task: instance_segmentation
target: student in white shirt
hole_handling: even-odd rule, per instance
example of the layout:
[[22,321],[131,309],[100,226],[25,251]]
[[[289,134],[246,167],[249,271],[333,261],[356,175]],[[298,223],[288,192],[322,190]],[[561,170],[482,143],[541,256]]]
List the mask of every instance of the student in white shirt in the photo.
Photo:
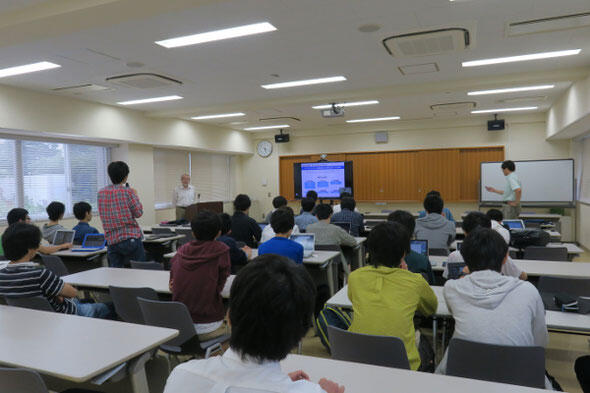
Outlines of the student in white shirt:
[[[471,212],[464,218],[462,226],[466,236],[478,228],[491,228],[491,220],[484,214],[480,212]],[[501,273],[506,276],[516,277],[526,281],[528,277],[526,273],[516,266],[510,257],[508,255],[506,262],[502,266]],[[460,251],[456,250],[449,255],[448,259],[448,263],[460,262],[464,262],[464,259]],[[447,278],[448,274],[447,265],[443,273],[443,277]],[[468,272],[468,268],[466,267],[466,272]]]
[[190,183],[191,177],[187,174],[183,174],[181,177],[181,182],[182,184],[176,187],[173,192],[173,198],[172,202],[176,209],[176,220],[184,219],[186,212],[186,208],[196,202],[196,192],[194,187]]
[[500,210],[496,209],[490,209],[486,214],[489,219],[490,217],[491,223],[491,228],[501,234],[508,245],[510,244],[510,231],[504,227],[501,223],[503,220],[503,214]]
[[226,392],[231,388],[240,391],[248,389],[272,392],[293,393],[344,393],[344,387],[323,378],[317,383],[311,382],[307,374],[300,370],[288,374],[282,371],[280,363],[307,333],[311,326],[315,295],[315,285],[304,267],[295,264],[287,258],[272,254],[268,254],[258,257],[244,267],[234,281],[230,292],[229,318],[231,326],[230,348],[223,355],[201,360],[194,360],[181,364],[174,369],[167,381],[164,393],[203,393]]
[[[262,232],[260,243],[263,243],[275,237],[277,235],[270,224],[265,226]],[[299,226],[295,225],[294,226],[292,232],[292,234],[300,234]],[[285,206],[281,209],[286,209],[291,211],[293,214],[293,210],[289,206]]]

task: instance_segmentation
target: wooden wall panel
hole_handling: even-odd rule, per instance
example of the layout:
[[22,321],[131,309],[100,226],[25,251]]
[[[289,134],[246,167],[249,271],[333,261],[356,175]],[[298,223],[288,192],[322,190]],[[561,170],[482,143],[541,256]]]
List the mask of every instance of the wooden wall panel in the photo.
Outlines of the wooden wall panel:
[[504,161],[504,151],[503,147],[493,147],[491,148],[465,149],[460,149],[461,190],[460,199],[466,201],[479,200],[479,193],[480,163],[488,161]]
[[440,192],[445,200],[459,200],[461,187],[460,186],[461,180],[459,174],[459,149],[442,149],[440,150],[431,150],[419,151],[417,154],[417,163],[419,168],[421,181],[419,189],[420,197],[418,200],[422,200],[430,190],[436,190]]

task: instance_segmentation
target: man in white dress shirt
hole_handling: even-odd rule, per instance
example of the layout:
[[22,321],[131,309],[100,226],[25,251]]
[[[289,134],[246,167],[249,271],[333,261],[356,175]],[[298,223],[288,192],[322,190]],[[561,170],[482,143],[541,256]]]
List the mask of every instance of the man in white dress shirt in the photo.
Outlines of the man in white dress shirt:
[[181,182],[182,184],[176,187],[173,192],[173,204],[176,209],[176,220],[184,219],[186,212],[186,208],[191,205],[195,203],[196,199],[196,192],[194,187],[190,183],[191,177],[187,174],[183,174],[181,177]]

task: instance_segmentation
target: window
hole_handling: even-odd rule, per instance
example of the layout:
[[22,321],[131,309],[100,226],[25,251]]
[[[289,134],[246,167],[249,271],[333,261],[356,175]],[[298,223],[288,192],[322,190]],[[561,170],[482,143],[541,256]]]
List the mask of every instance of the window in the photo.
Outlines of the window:
[[581,163],[578,164],[581,172],[579,178],[581,179],[578,199],[583,202],[590,203],[590,137],[587,137],[581,141]]
[[108,147],[13,139],[0,139],[0,209],[1,219],[5,218],[8,211],[17,206],[22,206],[29,211],[31,218],[36,219],[47,219],[45,208],[51,201],[60,201],[66,205],[66,216],[72,215],[73,204],[80,201],[87,201],[97,210],[97,191],[108,184],[106,170],[108,159]]
[[180,178],[182,174],[190,172],[189,161],[189,153],[181,151],[157,149],[154,149],[154,170],[155,202],[155,209],[172,208],[172,196],[174,188],[180,184]]

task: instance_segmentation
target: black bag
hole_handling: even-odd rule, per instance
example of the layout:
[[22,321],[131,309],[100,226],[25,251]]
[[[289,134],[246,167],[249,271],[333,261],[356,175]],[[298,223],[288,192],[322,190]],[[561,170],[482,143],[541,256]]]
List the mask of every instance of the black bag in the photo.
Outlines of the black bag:
[[529,246],[546,246],[550,241],[550,237],[549,233],[539,229],[530,229],[528,230],[511,231],[511,246],[518,248],[523,249]]
[[584,393],[590,393],[590,356],[582,356],[577,359],[575,363],[575,370],[577,378]]

